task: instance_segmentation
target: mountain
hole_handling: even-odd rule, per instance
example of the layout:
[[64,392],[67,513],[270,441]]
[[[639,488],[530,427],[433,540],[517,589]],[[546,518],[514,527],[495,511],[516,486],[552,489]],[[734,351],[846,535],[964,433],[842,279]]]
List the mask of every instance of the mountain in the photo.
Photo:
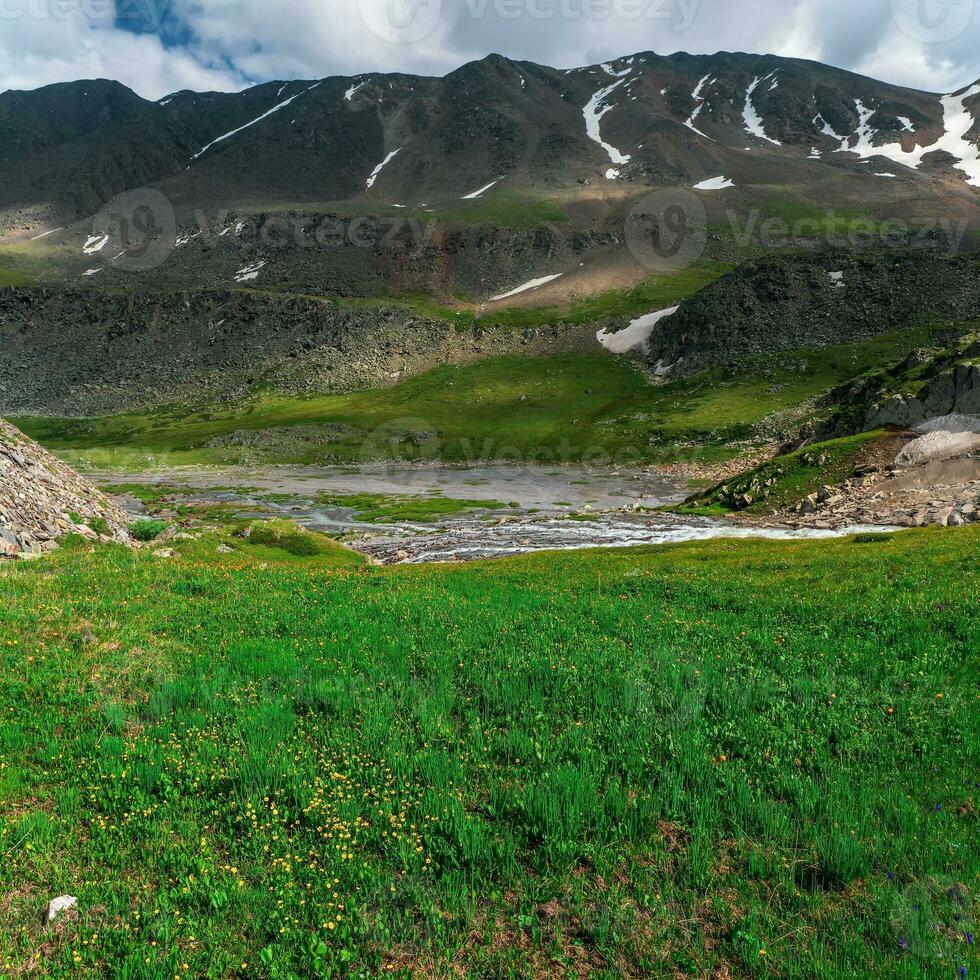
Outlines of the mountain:
[[966,328],[980,313],[974,259],[961,256],[980,244],[980,82],[945,96],[898,87],[814,62],[742,53],[662,56],[648,52],[566,71],[492,55],[440,78],[387,74],[271,82],[235,94],[178,92],[152,103],[111,81],[74,82],[0,97],[0,406],[6,412],[78,415],[239,400],[266,388],[301,396],[397,385],[442,363],[469,363],[493,355],[600,350],[596,336],[681,304],[651,335],[648,368],[672,367],[672,380],[716,369],[735,371],[755,357],[866,343],[881,334],[940,323]]
[[563,71],[493,55],[439,78],[380,73],[315,81],[270,82],[236,94],[179,92],[152,104],[112,81],[84,81],[0,95],[0,161],[4,174],[0,207],[7,216],[31,212],[61,221],[85,215],[121,191],[156,183],[177,202],[200,205],[351,200],[410,205],[462,198],[497,180],[507,189],[568,190],[583,182],[698,181],[724,173],[737,183],[762,175],[771,180],[789,167],[817,182],[871,163],[874,172],[896,171],[900,180],[932,177],[965,186],[980,186],[980,83],[948,96],[909,90],[808,61],[735,53],[660,56],[648,51],[599,66]]
[[642,238],[652,195],[677,192],[700,257],[730,263],[778,244],[806,244],[829,234],[944,233],[956,247],[980,232],[980,83],[946,96],[901,88],[813,62],[740,53],[661,56],[647,52],[592,67],[563,71],[493,55],[439,78],[384,74],[267,83],[236,94],[178,92],[152,104],[112,81],[73,82],[0,97],[0,284],[72,284],[107,290],[262,289],[314,297],[432,297],[445,307],[558,305],[634,285],[676,263],[637,250],[631,223],[639,216]]

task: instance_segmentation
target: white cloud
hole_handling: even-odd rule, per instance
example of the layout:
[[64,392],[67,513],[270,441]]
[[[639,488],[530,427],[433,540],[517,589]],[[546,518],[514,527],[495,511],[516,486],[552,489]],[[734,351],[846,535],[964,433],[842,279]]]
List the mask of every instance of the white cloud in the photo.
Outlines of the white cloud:
[[[227,91],[239,89],[248,82],[239,73],[223,64],[217,67],[183,49],[167,50],[156,35],[137,35],[111,27],[111,18],[86,14],[84,4],[66,16],[34,16],[26,10],[44,11],[51,9],[34,3],[15,8],[22,0],[0,0],[0,91],[11,89],[31,89],[54,82],[91,78],[109,78],[118,80],[146,98],[154,99],[183,88]],[[21,16],[3,16],[16,8]]]
[[[3,19],[3,12],[17,5],[78,3],[80,9],[112,0],[0,0],[0,88],[31,87],[54,81],[97,76],[116,78],[151,99],[179,88],[230,90],[254,81],[387,71],[442,74],[491,51],[559,67],[591,64],[638,51],[712,53],[719,49],[772,53],[815,59],[897,83],[943,91],[967,84],[980,76],[980,16],[943,43],[924,43],[901,31],[892,14],[893,4],[918,4],[918,0],[669,0],[144,0],[167,5],[164,12],[192,38],[184,47],[167,50],[154,35],[136,36],[109,26],[112,20],[80,14],[58,20]],[[394,43],[392,36],[404,36],[406,43]],[[969,8],[978,0],[960,0]]]

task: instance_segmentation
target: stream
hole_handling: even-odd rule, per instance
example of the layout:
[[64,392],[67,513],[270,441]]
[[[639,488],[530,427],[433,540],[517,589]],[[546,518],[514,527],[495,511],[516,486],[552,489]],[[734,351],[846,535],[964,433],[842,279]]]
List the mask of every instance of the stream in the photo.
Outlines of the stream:
[[[726,538],[812,539],[837,537],[870,529],[865,527],[831,530],[747,526],[730,521],[650,512],[657,507],[682,501],[690,492],[685,481],[655,470],[617,471],[501,465],[458,468],[445,466],[411,469],[320,467],[280,467],[159,470],[137,473],[98,472],[89,474],[102,485],[134,483],[171,485],[190,500],[211,503],[233,503],[243,508],[245,516],[288,518],[305,527],[335,536],[351,547],[384,564],[464,561],[542,551],[634,546]],[[475,509],[426,521],[395,520],[385,523],[362,523],[352,507],[326,505],[316,499],[321,495],[377,494],[402,500],[444,498],[486,501],[496,509]],[[137,500],[123,498],[134,514],[141,510]]]

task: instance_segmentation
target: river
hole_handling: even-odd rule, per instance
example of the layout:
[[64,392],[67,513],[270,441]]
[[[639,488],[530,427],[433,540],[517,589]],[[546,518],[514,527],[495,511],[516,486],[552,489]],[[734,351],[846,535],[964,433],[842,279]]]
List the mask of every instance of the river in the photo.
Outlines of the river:
[[[777,527],[753,527],[723,519],[699,518],[654,512],[656,508],[682,501],[690,492],[685,481],[655,470],[599,470],[502,464],[460,468],[444,466],[415,469],[377,467],[290,467],[182,469],[120,474],[105,472],[90,474],[103,485],[127,483],[168,484],[191,500],[219,503],[234,502],[246,515],[287,517],[305,527],[336,536],[355,549],[384,564],[472,560],[541,551],[630,546],[728,538],[810,539],[835,537],[870,529],[861,526],[838,531]],[[399,499],[449,498],[488,502],[488,510],[475,509],[425,522],[406,520],[375,523],[358,522],[353,507],[323,505],[321,495],[339,497],[354,494],[376,494]],[[130,499],[129,505],[136,513],[138,504]]]

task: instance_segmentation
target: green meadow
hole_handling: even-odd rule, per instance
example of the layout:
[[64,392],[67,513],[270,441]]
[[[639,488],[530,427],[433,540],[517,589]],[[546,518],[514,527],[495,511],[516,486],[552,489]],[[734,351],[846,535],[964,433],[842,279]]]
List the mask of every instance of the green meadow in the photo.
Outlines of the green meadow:
[[[324,539],[299,547],[301,533],[272,528],[247,540],[226,532],[179,545],[175,560],[76,542],[50,558],[0,567],[0,975],[243,976],[951,977],[975,975],[979,864],[977,841],[980,534],[977,530],[912,532],[829,542],[731,542],[531,557],[467,566],[376,568]],[[51,927],[41,923],[48,900],[68,893],[80,903]]]
[[[129,469],[169,465],[242,463],[244,450],[251,462],[306,464],[353,463],[380,457],[467,462],[514,458],[545,463],[652,463],[694,459],[710,462],[733,457],[754,437],[754,425],[775,413],[795,410],[833,387],[902,356],[930,339],[931,327],[883,335],[863,342],[780,355],[733,372],[717,370],[656,386],[634,361],[602,354],[566,354],[549,357],[500,356],[464,366],[444,365],[387,389],[298,398],[270,390],[246,402],[231,405],[175,406],[149,413],[116,415],[93,419],[11,418],[11,422],[74,465]],[[265,442],[223,443],[236,433],[261,433]]]

